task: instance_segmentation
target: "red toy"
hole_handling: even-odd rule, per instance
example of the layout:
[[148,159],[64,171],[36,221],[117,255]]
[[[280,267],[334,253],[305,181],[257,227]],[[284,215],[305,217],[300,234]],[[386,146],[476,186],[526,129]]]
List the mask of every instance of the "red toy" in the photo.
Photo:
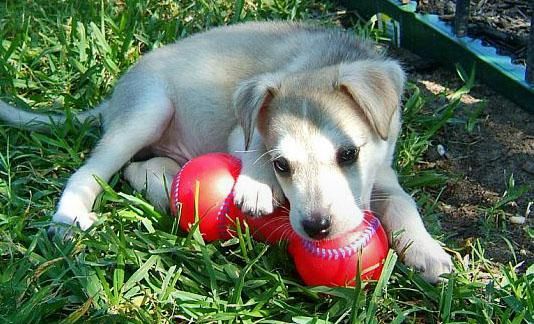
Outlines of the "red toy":
[[[182,230],[189,231],[191,226],[196,223],[195,213],[200,220],[199,229],[205,240],[210,241],[231,238],[235,233],[235,220],[246,221],[254,238],[272,244],[289,239],[289,252],[293,257],[297,270],[307,285],[341,286],[355,284],[358,260],[361,254],[361,279],[366,280],[379,278],[382,268],[382,262],[386,257],[388,249],[387,237],[377,218],[370,212],[366,212],[362,224],[349,233],[333,240],[309,241],[302,239],[292,230],[289,220],[289,205],[284,206],[275,210],[273,214],[257,218],[245,217],[233,202],[233,187],[241,169],[241,162],[231,155],[224,153],[210,153],[193,159],[184,165],[173,181],[171,189],[171,213],[176,216],[180,210],[180,226]],[[198,212],[194,204],[198,203]],[[198,196],[196,192],[198,182]]]
[[297,270],[305,283],[311,286],[323,285],[328,286],[335,286],[354,285],[357,272],[358,260],[361,260],[360,271],[362,280],[377,280],[380,276],[383,265],[383,261],[386,257],[389,249],[387,236],[378,219],[370,212],[365,212],[363,222],[354,230],[336,239],[319,241],[308,241],[299,237],[294,237],[289,243],[289,252],[293,257]]

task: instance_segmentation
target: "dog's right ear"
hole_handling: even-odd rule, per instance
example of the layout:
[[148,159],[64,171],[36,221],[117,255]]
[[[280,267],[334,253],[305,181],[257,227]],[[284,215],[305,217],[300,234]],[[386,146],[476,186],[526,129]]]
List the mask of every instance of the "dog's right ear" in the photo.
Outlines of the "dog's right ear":
[[233,104],[237,119],[243,130],[245,138],[245,149],[248,149],[250,143],[256,126],[270,104],[273,98],[277,95],[280,88],[280,75],[268,73],[241,82],[234,93],[233,100]]

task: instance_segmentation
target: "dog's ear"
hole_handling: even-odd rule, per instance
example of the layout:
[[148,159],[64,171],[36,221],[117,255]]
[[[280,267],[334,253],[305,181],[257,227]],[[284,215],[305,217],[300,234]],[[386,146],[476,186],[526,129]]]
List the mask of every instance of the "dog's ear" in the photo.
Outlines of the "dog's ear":
[[339,68],[339,76],[335,86],[340,91],[350,96],[358,108],[362,110],[370,125],[383,140],[387,140],[392,119],[395,112],[399,107],[400,98],[403,91],[405,80],[405,74],[401,67],[396,61],[384,60],[378,61],[365,60],[346,64],[341,64]]
[[245,148],[247,150],[252,139],[255,127],[257,126],[262,115],[265,115],[265,111],[268,107],[273,99],[278,93],[280,86],[280,75],[268,73],[241,82],[234,93],[233,100],[234,108],[238,122],[243,129],[245,138]]

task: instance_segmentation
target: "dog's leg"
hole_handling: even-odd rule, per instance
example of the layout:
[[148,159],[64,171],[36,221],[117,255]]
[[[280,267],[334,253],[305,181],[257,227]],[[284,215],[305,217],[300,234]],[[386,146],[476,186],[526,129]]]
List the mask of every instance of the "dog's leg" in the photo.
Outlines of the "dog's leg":
[[[83,166],[71,176],[60,199],[57,210],[53,217],[53,221],[57,223],[72,224],[78,225],[83,231],[87,229],[96,221],[96,216],[91,211],[96,196],[101,192],[101,188],[94,177],[98,177],[106,181],[142,148],[148,146],[158,140],[174,114],[173,105],[165,95],[164,87],[157,87],[154,83],[144,89],[142,97],[133,98],[129,92],[123,101],[121,97],[112,102],[127,106],[128,112],[108,122],[107,129],[99,143]],[[51,234],[60,228],[55,226],[50,229]]]
[[169,207],[169,195],[170,189],[174,176],[178,173],[180,166],[172,159],[164,157],[157,157],[146,161],[130,163],[124,170],[124,177],[132,186],[136,191],[145,191],[147,199],[158,209],[165,212]]
[[249,146],[249,150],[244,150],[245,145],[243,131],[241,127],[236,127],[231,134],[229,138],[229,152],[239,158],[242,163],[242,169],[234,188],[234,202],[240,207],[243,212],[253,216],[260,216],[272,213],[275,207],[282,204],[285,199],[281,188],[277,181],[270,161],[271,157],[267,153],[259,132],[256,131]]
[[434,283],[439,281],[439,276],[444,273],[450,273],[452,269],[452,263],[450,257],[442,248],[430,235],[425,228],[415,202],[401,187],[398,182],[396,174],[390,167],[386,167],[378,172],[371,203],[372,209],[376,212],[387,232],[390,233],[400,232],[400,234],[392,244],[395,250],[399,253],[404,252],[404,262],[420,271],[422,276],[428,281]]

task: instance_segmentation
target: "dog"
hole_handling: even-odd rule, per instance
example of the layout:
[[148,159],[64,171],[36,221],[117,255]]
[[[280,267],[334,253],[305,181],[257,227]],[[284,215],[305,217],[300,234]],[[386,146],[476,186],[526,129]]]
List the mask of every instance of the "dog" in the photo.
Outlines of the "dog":
[[[389,235],[399,233],[392,244],[403,256],[405,264],[415,267],[428,282],[436,282],[452,269],[451,258],[426,231],[414,201],[400,186],[392,164],[395,146],[401,127],[400,101],[406,77],[399,63],[377,52],[372,44],[341,30],[318,27],[300,23],[262,22],[220,27],[189,37],[146,54],[118,82],[111,97],[96,108],[77,114],[79,121],[97,120],[103,129],[103,136],[90,156],[68,181],[53,216],[53,222],[78,225],[84,231],[97,219],[91,208],[102,187],[95,181],[95,175],[106,181],[124,166],[124,177],[138,191],[146,190],[146,197],[158,208],[164,210],[169,207],[168,185],[184,163],[193,157],[210,152],[228,151],[242,160],[242,171],[235,184],[235,204],[248,214],[259,217],[270,213],[287,199],[291,207],[290,222],[296,233],[305,238],[315,240],[332,238],[356,227],[362,221],[364,210],[374,210]],[[51,122],[62,123],[66,117],[59,115],[49,116],[21,110],[0,101],[0,118],[18,127],[44,130]],[[138,155],[152,157],[143,161],[133,160]]]

